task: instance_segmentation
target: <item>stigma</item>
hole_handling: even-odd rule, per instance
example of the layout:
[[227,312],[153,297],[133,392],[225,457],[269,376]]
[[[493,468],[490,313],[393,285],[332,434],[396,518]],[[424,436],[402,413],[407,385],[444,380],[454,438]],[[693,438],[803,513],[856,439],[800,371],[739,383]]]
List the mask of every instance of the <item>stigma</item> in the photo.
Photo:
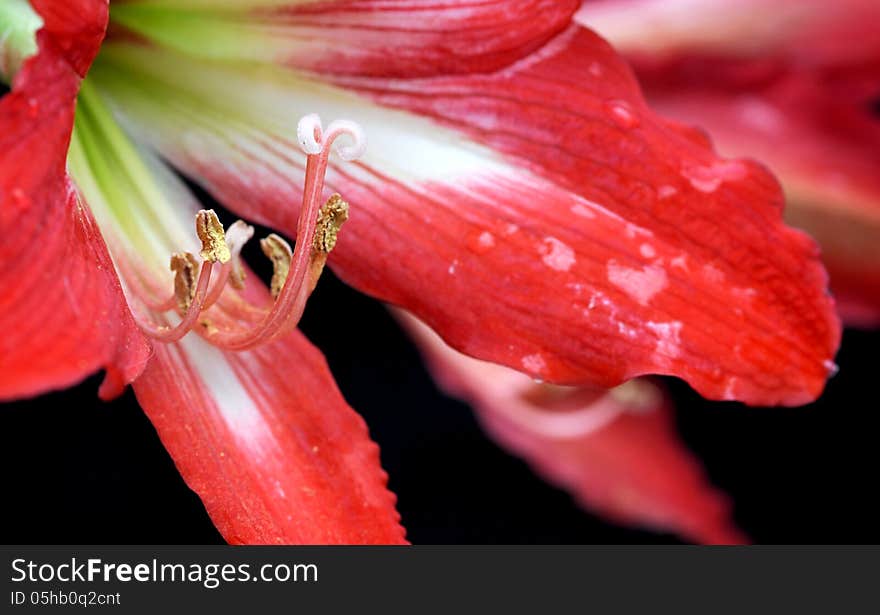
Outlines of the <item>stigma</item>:
[[173,273],[173,288],[170,296],[157,300],[142,289],[135,288],[135,294],[149,317],[136,313],[136,322],[146,334],[158,342],[173,343],[193,332],[223,350],[247,350],[270,341],[296,327],[302,316],[306,302],[318,282],[329,254],[337,244],[340,227],[348,219],[349,206],[338,193],[322,200],[328,160],[337,138],[346,137],[348,142],[334,147],[342,160],[354,160],[363,155],[366,144],[363,132],[355,122],[341,120],[331,123],[325,131],[317,114],[300,119],[297,132],[298,140],[307,158],[302,204],[297,223],[297,239],[293,248],[281,237],[273,233],[260,241],[261,248],[273,265],[270,303],[263,299],[260,291],[247,285],[241,259],[241,250],[254,233],[253,228],[239,219],[226,230],[213,210],[200,210],[195,218],[195,233],[202,245],[197,257],[189,251],[171,254],[170,268]]

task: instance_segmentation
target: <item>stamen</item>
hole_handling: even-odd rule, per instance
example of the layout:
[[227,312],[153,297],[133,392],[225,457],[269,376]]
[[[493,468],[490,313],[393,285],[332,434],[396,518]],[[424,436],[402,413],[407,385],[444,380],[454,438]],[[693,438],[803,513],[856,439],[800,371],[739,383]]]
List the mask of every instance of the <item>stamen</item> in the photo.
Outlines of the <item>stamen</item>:
[[349,216],[349,204],[343,200],[339,194],[333,194],[321,209],[311,255],[310,262],[308,294],[313,292],[322,273],[329,253],[335,247],[340,229]]
[[200,313],[210,284],[211,270],[214,264],[210,262],[203,262],[192,300],[180,322],[175,327],[157,326],[139,320],[138,325],[149,336],[166,343],[172,343],[179,340],[190,331],[197,322]]
[[324,205],[321,209],[317,225],[314,244],[314,250],[325,253],[328,253],[335,247],[338,233],[343,223],[348,220],[349,214],[349,204],[343,200],[339,194],[333,194]]
[[270,259],[273,265],[273,273],[270,286],[272,297],[276,300],[286,281],[289,272],[292,255],[292,251],[288,243],[276,234],[271,234],[260,241],[261,248],[266,257]]
[[[197,234],[202,242],[202,255],[206,260],[200,264],[190,252],[172,254],[169,266],[174,273],[174,298],[179,310],[183,315],[181,321],[174,327],[156,325],[138,318],[138,325],[146,334],[162,342],[171,343],[179,340],[194,327],[201,312],[204,308],[209,289],[212,269],[216,262],[227,263],[232,256],[226,243],[224,230],[213,210],[203,210],[198,212],[195,221]],[[195,269],[200,269],[196,279]]]
[[202,243],[201,256],[205,261],[226,263],[230,260],[231,255],[225,239],[225,234],[222,226],[216,214],[213,210],[200,210],[196,217],[196,229],[198,237]]
[[244,246],[253,236],[254,232],[254,228],[240,220],[232,224],[226,233],[226,239],[232,254],[231,265],[232,263],[232,269],[229,280],[232,286],[237,289],[244,289],[245,271],[241,264],[240,253]]
[[[200,319],[200,314],[217,302],[228,282],[238,289],[244,289],[244,272],[240,260],[240,251],[253,234],[253,228],[240,221],[233,224],[226,233],[214,210],[201,210],[196,217],[196,232],[202,245],[200,254],[204,260],[201,265],[191,253],[175,253],[171,258],[171,268],[174,273],[174,296],[163,302],[144,302],[151,310],[163,312],[177,307],[183,318],[176,327],[160,326],[143,322],[138,323],[148,335],[165,342],[176,342],[199,323],[198,333],[211,343],[226,350],[247,350],[267,341],[299,324],[307,300],[323,270],[328,254],[336,245],[340,227],[348,218],[349,206],[337,193],[320,206],[329,155],[336,139],[344,134],[353,142],[335,149],[344,160],[351,160],[363,154],[365,147],[363,131],[355,123],[344,120],[333,122],[325,133],[317,115],[302,118],[298,127],[298,138],[307,156],[303,201],[297,225],[297,241],[293,250],[281,236],[271,234],[260,242],[263,251],[273,264],[271,292],[275,302],[269,310],[252,304],[243,297],[232,297],[219,307],[227,317]],[[243,323],[259,321],[253,328],[244,328]],[[210,284],[212,269],[217,277],[214,286]]]
[[196,293],[197,277],[197,273],[199,269],[199,264],[195,257],[189,252],[172,254],[170,261],[170,269],[175,273],[174,280],[174,294],[177,305],[181,313],[185,313],[191,305]]
[[330,152],[335,140],[342,135],[347,135],[354,141],[344,149],[346,157],[363,153],[365,145],[363,131],[352,122],[334,122],[325,133],[317,116],[311,115],[302,119],[298,127],[298,138],[304,150],[308,155],[302,205],[297,228],[297,240],[291,257],[288,273],[272,307],[259,324],[253,330],[207,332],[204,337],[219,347],[230,350],[243,350],[252,348],[271,339],[280,333],[288,330],[298,323],[304,310],[306,300],[314,285],[313,266],[314,255],[322,255],[326,260],[326,251],[315,251],[317,233],[320,219],[323,231],[322,238],[317,240],[324,247],[334,245],[339,224],[344,220],[340,200],[332,199],[332,215],[323,216],[320,202]]
[[240,253],[247,241],[253,236],[254,228],[240,220],[231,225],[225,235],[225,239],[230,251],[230,261],[220,266],[220,270],[216,280],[203,305],[203,311],[213,306],[220,297],[228,281],[235,288],[244,289],[245,272],[241,265]]

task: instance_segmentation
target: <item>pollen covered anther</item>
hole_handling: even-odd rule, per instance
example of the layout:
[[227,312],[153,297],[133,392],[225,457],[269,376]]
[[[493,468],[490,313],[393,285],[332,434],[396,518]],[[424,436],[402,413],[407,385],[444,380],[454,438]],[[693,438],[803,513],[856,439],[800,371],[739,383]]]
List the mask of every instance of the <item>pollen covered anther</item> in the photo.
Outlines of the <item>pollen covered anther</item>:
[[321,208],[316,229],[313,247],[315,251],[329,253],[336,245],[338,233],[342,225],[349,218],[349,204],[338,194],[333,194]]
[[335,247],[340,229],[349,216],[349,204],[343,200],[339,194],[333,194],[321,208],[318,219],[309,261],[308,284],[308,295],[313,292],[319,280],[327,261],[328,254]]
[[170,268],[174,273],[174,296],[179,310],[184,313],[188,310],[195,296],[199,269],[199,264],[194,255],[188,252],[179,252],[172,254],[170,261]]
[[281,237],[273,233],[260,241],[261,248],[266,257],[270,259],[273,265],[273,274],[271,279],[270,288],[272,297],[276,299],[283,288],[288,276],[293,253],[288,243]]
[[224,229],[217,216],[213,210],[200,210],[196,217],[196,230],[198,237],[202,244],[200,254],[205,261],[226,263],[231,259],[231,254],[227,244]]

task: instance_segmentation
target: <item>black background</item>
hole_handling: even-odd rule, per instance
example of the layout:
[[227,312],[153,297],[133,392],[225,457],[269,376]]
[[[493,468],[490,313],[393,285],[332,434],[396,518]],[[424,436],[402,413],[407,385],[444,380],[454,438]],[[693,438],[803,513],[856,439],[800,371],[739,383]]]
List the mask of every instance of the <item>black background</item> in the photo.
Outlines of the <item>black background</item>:
[[[438,393],[415,350],[380,304],[360,294],[326,273],[307,309],[302,329],[325,353],[344,396],[364,416],[379,447],[410,540],[417,543],[642,543],[675,541],[676,537],[614,527],[577,508],[568,495],[545,484],[521,461],[506,454],[483,435],[467,407]],[[676,401],[680,431],[691,449],[702,458],[713,482],[734,497],[736,520],[759,543],[877,543],[880,508],[876,501],[878,416],[875,389],[880,333],[848,331],[838,361],[841,369],[817,404],[795,409],[755,408],[703,400],[679,380],[666,379]],[[101,377],[96,375],[74,389],[0,406],[0,458],[3,480],[0,543],[184,544],[221,542],[197,497],[186,487],[131,392],[108,404],[97,400],[95,393]]]

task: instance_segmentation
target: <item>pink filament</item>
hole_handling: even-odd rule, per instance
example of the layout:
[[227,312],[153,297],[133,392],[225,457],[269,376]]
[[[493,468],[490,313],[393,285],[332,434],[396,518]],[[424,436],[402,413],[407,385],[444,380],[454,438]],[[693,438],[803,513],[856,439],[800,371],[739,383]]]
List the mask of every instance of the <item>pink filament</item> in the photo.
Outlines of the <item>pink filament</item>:
[[182,320],[174,327],[157,326],[143,321],[138,322],[139,327],[149,336],[164,343],[172,343],[178,341],[194,327],[203,308],[208,291],[213,263],[209,262],[203,262],[197,283],[195,295]]
[[308,275],[312,243],[316,230],[329,155],[334,139],[342,134],[343,130],[333,130],[326,135],[319,154],[308,155],[302,204],[297,229],[297,240],[292,256],[291,267],[284,285],[274,304],[259,324],[250,330],[231,332],[217,331],[203,334],[213,345],[226,350],[245,350],[253,348],[272,339],[277,334],[295,326],[302,317],[308,293]]
[[220,297],[228,281],[232,267],[231,261],[219,266],[219,272],[205,299],[201,308],[203,312],[215,304]]

